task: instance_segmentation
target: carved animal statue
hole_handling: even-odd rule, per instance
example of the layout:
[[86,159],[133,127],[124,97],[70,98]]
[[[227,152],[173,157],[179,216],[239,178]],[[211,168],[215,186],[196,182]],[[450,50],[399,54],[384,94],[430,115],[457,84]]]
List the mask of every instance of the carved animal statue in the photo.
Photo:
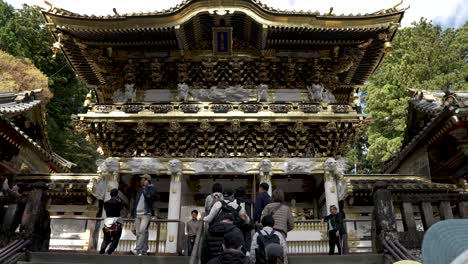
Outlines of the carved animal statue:
[[182,173],[182,164],[180,160],[176,159],[173,159],[168,162],[168,170],[171,175],[175,175],[180,176]]
[[180,101],[187,102],[189,99],[189,86],[187,84],[183,83],[182,84],[178,84],[178,95],[177,99]]
[[263,159],[259,164],[259,174],[261,177],[266,176],[271,174],[272,169],[272,165],[271,161],[267,159]]
[[257,88],[257,101],[260,102],[267,102],[268,100],[268,85],[264,84],[260,84]]
[[333,103],[337,102],[335,97],[331,92],[331,91],[325,88],[320,84],[313,84],[309,86],[307,86],[307,87],[311,100],[312,101],[329,103]]

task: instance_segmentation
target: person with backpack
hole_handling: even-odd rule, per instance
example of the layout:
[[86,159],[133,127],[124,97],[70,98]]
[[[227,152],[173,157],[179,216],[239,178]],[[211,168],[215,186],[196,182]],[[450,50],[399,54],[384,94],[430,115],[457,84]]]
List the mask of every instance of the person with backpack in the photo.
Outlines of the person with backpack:
[[219,183],[214,183],[212,187],[212,194],[208,195],[205,200],[205,215],[208,215],[214,203],[215,203],[220,200],[223,200],[223,194],[222,196],[223,189],[221,184]]
[[106,217],[104,221],[104,225],[103,229],[104,237],[99,253],[100,254],[106,253],[110,255],[114,252],[118,245],[122,232],[122,226],[123,222],[121,216],[121,211],[123,208],[123,204],[118,198],[118,189],[111,189],[110,194],[111,198],[104,203],[104,209],[106,213]]
[[225,214],[231,214],[234,218],[233,222],[238,228],[243,224],[248,224],[250,220],[244,209],[240,206],[234,197],[233,190],[231,189],[225,189],[223,192],[223,200],[216,201],[213,205],[208,215],[204,217],[204,221],[211,225],[219,222],[223,219]]
[[331,205],[330,208],[330,214],[321,220],[321,223],[327,222],[328,224],[329,247],[329,255],[334,255],[335,250],[335,246],[339,247],[338,248],[338,254],[341,255],[341,235],[346,232],[344,231],[344,227],[343,214],[337,212],[337,208],[335,205]]
[[[252,202],[251,200],[247,198],[245,188],[241,186],[236,189],[235,192],[234,196],[237,202],[241,207],[241,208],[245,209],[246,213],[250,220],[251,218],[252,220]],[[244,235],[245,247],[242,249],[245,255],[250,250],[252,235],[252,231],[255,227],[253,223],[252,224],[251,222],[247,224],[243,224],[239,227],[243,234]]]
[[[234,218],[232,214],[227,213],[222,215],[223,216],[220,222],[214,223],[208,228],[206,236],[204,242],[202,250],[201,263],[208,263],[211,259],[215,258],[223,253],[223,245],[224,237],[228,235],[233,232],[242,234],[241,232],[234,224]],[[244,246],[243,240],[241,246]]]
[[288,232],[294,229],[294,219],[291,210],[288,206],[284,204],[285,200],[285,195],[281,189],[277,189],[273,191],[272,198],[272,203],[268,204],[265,208],[262,213],[262,218],[267,215],[271,215],[275,220],[274,229],[282,234],[285,240]]
[[[267,215],[262,218],[261,223],[263,225],[263,229],[255,233],[252,239],[252,244],[250,248],[250,258],[252,262],[257,264],[276,263],[283,263],[287,264],[287,245],[285,239],[281,233],[273,229],[275,222],[273,216]],[[281,247],[275,247],[274,245],[277,245]],[[281,251],[282,254],[277,254]]]
[[255,223],[259,223],[261,219],[262,213],[262,212],[266,206],[267,205],[271,202],[271,198],[269,194],[268,193],[269,187],[268,183],[262,182],[259,187],[258,192],[255,203],[255,208],[254,221]]
[[224,249],[222,253],[208,262],[208,264],[253,264],[248,257],[246,257],[242,251],[243,243],[243,236],[240,230],[235,227],[231,232],[227,233],[223,236],[223,243],[222,245]]

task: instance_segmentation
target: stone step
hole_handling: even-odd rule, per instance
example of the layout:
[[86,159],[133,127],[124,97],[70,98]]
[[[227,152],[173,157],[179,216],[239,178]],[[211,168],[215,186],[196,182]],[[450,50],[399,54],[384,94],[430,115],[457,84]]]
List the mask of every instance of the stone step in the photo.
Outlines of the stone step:
[[318,264],[330,264],[334,263],[345,264],[387,264],[386,260],[384,256],[379,254],[357,254],[353,255],[339,255],[331,256],[325,255],[303,256],[289,256],[289,263],[298,264],[311,264],[309,263]]
[[44,264],[48,263],[53,264],[57,263],[70,264],[92,263],[95,264],[126,264],[130,263],[135,264],[163,264],[167,263],[176,264],[187,264],[189,261],[189,257],[167,256],[144,256],[122,255],[104,255],[84,253],[71,253],[49,252],[31,252],[31,262],[22,262],[25,263]]
[[[135,264],[159,264],[157,263],[166,264],[187,264],[189,261],[189,257],[167,256],[139,256],[141,257],[130,255],[106,255],[79,253],[40,252],[33,252],[31,255],[31,262],[18,262],[18,264],[26,264],[30,263],[39,264],[54,264],[58,263],[67,264],[80,264],[84,263],[103,264],[126,264],[130,263]],[[354,255],[331,256],[325,255],[303,256],[289,256],[289,262],[295,264],[307,264],[311,263],[318,264],[330,264],[334,263],[345,264],[385,264],[387,263],[383,255],[377,254],[358,254]]]

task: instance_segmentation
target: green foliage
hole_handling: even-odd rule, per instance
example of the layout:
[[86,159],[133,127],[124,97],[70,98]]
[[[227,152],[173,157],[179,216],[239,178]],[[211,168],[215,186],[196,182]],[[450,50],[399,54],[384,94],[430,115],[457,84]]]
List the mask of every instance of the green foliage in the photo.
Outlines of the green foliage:
[[97,154],[94,147],[85,142],[82,138],[74,132],[71,126],[71,115],[77,113],[81,106],[87,90],[84,84],[80,82],[75,73],[68,64],[64,56],[60,54],[54,59],[50,48],[55,41],[45,25],[44,20],[40,11],[32,7],[25,5],[21,9],[15,10],[11,6],[0,0],[0,49],[18,57],[28,58],[38,69],[48,76],[49,86],[54,96],[47,106],[47,131],[52,147],[55,152],[78,165],[77,172],[95,172],[95,161]]
[[[428,90],[441,90],[451,84],[452,90],[468,90],[468,85],[466,81],[468,77],[468,28],[466,22],[464,28],[454,29],[443,29],[422,18],[418,23],[413,23],[413,27],[404,28],[399,30],[393,42],[394,50],[391,56],[387,56],[382,64],[363,88],[363,93],[367,95],[364,99],[366,105],[365,112],[372,115],[373,121],[365,133],[369,144],[365,158],[359,165],[366,162],[370,165],[370,169],[375,172],[379,172],[380,164],[398,153],[402,145],[406,123],[407,108],[410,95],[408,88]],[[349,159],[356,159],[356,151],[349,153]]]

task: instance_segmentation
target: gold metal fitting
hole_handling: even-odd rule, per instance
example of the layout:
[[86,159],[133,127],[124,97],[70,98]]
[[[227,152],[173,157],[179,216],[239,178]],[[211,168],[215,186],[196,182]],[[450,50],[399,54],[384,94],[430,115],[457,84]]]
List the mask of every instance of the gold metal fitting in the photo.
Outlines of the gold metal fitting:
[[394,49],[391,42],[390,41],[386,41],[384,44],[384,52],[389,54],[389,53],[393,52]]

